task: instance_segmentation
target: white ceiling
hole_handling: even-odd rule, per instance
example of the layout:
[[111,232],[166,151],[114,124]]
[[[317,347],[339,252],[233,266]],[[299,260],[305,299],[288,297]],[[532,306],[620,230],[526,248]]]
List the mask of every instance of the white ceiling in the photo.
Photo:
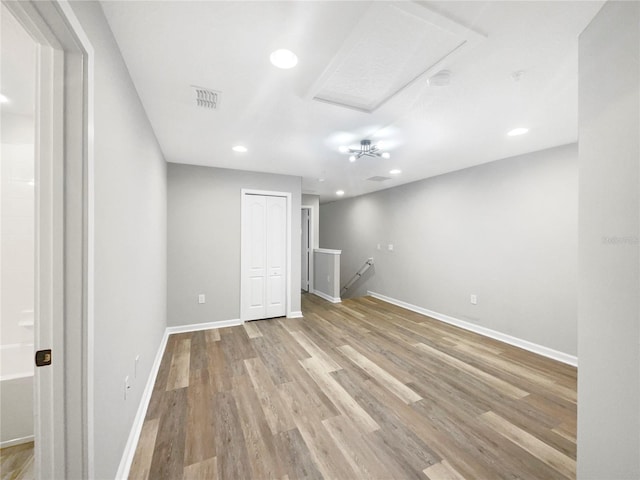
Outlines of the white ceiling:
[[[167,161],[302,176],[303,192],[319,194],[323,202],[335,199],[339,188],[353,196],[495,160],[577,141],[577,37],[601,7],[604,1],[496,1],[396,3],[355,1],[247,2],[130,1],[101,3]],[[363,158],[352,164],[338,149],[341,145],[356,146],[366,137],[391,152],[391,160]],[[222,92],[218,111],[195,107],[192,84]],[[285,47],[297,53],[300,63],[292,70],[279,70],[269,63],[270,52]],[[322,95],[353,99],[353,105],[367,105],[364,112],[312,99]],[[443,68],[451,72],[451,83],[445,87],[429,86],[427,78]],[[366,181],[373,176],[388,176],[391,168],[401,169],[403,173],[385,182]],[[505,133],[517,126],[529,127],[529,134],[509,138]],[[395,96],[394,91],[421,72],[427,72]],[[234,153],[230,147],[241,144],[250,149],[246,154]],[[512,78],[517,71],[524,72],[518,82]],[[459,43],[462,47],[449,56],[448,52]],[[379,100],[390,96],[378,109]]]

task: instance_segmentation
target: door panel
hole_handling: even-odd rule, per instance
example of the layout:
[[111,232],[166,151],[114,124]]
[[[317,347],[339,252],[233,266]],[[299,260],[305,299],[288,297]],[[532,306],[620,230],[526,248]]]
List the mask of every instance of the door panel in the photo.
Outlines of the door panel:
[[262,318],[265,310],[266,264],[265,233],[266,223],[266,197],[250,195],[245,200],[245,210],[243,242],[244,251],[248,254],[247,271],[243,273],[243,285],[245,289],[247,306],[244,313],[248,319]]
[[282,197],[267,197],[267,220],[266,224],[267,236],[267,243],[266,247],[269,271],[266,304],[266,317],[274,317],[286,315],[285,301],[284,303],[286,283],[285,281],[286,263],[286,198]]

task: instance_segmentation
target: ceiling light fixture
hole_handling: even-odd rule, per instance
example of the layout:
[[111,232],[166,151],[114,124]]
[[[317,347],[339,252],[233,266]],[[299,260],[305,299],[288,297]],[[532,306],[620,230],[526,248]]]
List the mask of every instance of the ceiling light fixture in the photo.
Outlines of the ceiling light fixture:
[[393,169],[389,171],[389,174],[393,175],[397,175],[403,172],[399,169]]
[[289,50],[285,49],[280,49],[271,53],[270,58],[271,63],[275,66],[282,69],[288,69],[292,68],[297,64],[298,60],[297,56]]
[[383,152],[380,147],[376,145],[372,145],[371,140],[364,139],[366,140],[361,140],[359,149],[348,148],[345,152],[341,147],[340,151],[344,153],[350,153],[349,161],[354,162],[364,156],[373,157],[381,157],[387,159],[391,158],[389,152]]
[[7,103],[9,102],[9,98],[2,94],[0,94],[0,103]]
[[232,150],[239,153],[245,153],[249,150],[247,148],[241,145],[237,145],[237,146],[232,147]]
[[336,190],[336,195],[338,196],[342,196],[346,193],[342,190],[338,190],[337,192]]
[[530,130],[527,128],[523,127],[519,127],[513,129],[506,134],[509,136],[516,136],[524,134],[528,132]]

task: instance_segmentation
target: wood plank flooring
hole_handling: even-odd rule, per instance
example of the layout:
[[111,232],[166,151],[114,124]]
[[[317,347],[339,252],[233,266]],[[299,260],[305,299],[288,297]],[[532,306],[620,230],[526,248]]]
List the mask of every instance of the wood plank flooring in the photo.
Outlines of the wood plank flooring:
[[32,480],[35,478],[34,467],[34,442],[28,442],[26,443],[0,449],[0,480]]
[[576,369],[365,296],[335,305],[311,295],[303,295],[303,319],[277,319],[252,322],[242,326],[172,335],[168,341],[130,473],[133,479],[405,479],[573,479],[576,473]]

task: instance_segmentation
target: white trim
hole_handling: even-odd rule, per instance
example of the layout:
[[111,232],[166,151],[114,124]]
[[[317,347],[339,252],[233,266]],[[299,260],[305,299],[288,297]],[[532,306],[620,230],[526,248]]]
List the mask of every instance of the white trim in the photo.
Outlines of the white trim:
[[224,320],[202,323],[167,327],[166,330],[167,334],[172,334],[196,331],[221,328],[241,325],[245,322],[239,319],[232,319],[228,320]]
[[303,318],[303,314],[302,311],[294,311],[287,315],[287,318]]
[[244,313],[244,304],[243,300],[245,294],[243,286],[243,276],[246,266],[246,258],[243,254],[244,222],[243,218],[245,209],[245,199],[247,195],[256,195],[282,197],[286,198],[287,211],[286,258],[287,268],[286,289],[286,307],[285,312],[287,316],[291,313],[292,287],[291,289],[292,281],[291,275],[292,259],[292,193],[288,192],[268,191],[242,188],[241,191],[241,256],[240,289],[240,316],[242,321],[249,320]]
[[341,303],[341,298],[339,297],[333,297],[321,291],[317,290],[314,289],[312,293],[315,295],[320,297],[332,303]]
[[159,346],[139,404],[121,460],[115,479],[127,479],[129,475],[130,470],[145,418],[161,362],[166,346],[169,334],[166,328]]
[[577,367],[578,365],[578,357],[565,353],[506,334],[462,320],[421,307],[374,292],[368,291],[368,295],[378,299],[424,315],[432,318],[461,328],[523,349],[560,362]]
[[0,448],[5,448],[23,444],[26,443],[34,441],[34,437],[33,435],[29,435],[29,436],[22,437],[10,440],[5,440],[7,441],[0,442]]
[[322,248],[318,248],[313,250],[315,251],[313,252],[317,253],[335,255],[341,255],[341,250],[329,249]]

